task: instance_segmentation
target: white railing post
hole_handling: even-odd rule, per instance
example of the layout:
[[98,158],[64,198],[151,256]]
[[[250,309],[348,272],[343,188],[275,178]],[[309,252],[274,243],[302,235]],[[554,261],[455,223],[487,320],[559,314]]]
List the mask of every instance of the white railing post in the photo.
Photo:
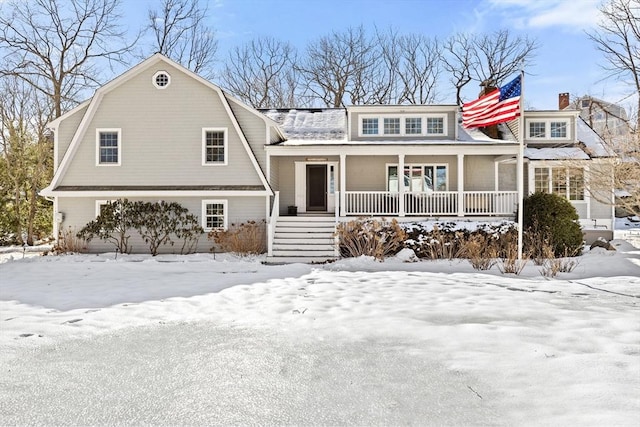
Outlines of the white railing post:
[[339,174],[340,178],[339,190],[341,199],[339,204],[340,206],[340,216],[346,216],[346,199],[345,201],[346,193],[346,154],[340,154]]
[[267,231],[268,237],[268,249],[267,253],[269,257],[273,255],[273,242],[275,234],[275,230],[277,223],[279,215],[279,191],[275,191],[274,198],[274,202],[271,214],[268,220],[268,227]]
[[405,204],[405,187],[404,180],[405,158],[405,154],[398,154],[398,168],[397,172],[398,178],[398,189],[399,193],[398,202],[398,214],[400,217],[404,217],[406,213]]
[[465,203],[464,188],[464,154],[457,154],[457,181],[458,179],[457,186],[458,193],[457,196],[457,205],[458,203],[457,212],[457,216],[461,217],[465,215],[466,209]]

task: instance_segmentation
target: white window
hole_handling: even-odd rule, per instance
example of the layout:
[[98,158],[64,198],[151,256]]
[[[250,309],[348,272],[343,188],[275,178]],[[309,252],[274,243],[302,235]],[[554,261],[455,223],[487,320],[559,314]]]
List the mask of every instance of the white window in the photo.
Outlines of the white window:
[[359,136],[388,136],[392,135],[397,136],[447,136],[447,114],[427,114],[419,115],[415,115],[398,116],[382,115],[377,117],[367,116],[360,116],[360,121]]
[[387,135],[400,135],[400,118],[384,118],[383,122],[384,124],[384,134]]
[[444,117],[427,117],[426,122],[426,130],[428,135],[445,135],[444,128]]
[[[447,191],[448,187],[448,180],[447,165],[434,165],[406,164],[404,167],[404,181],[405,191],[414,192]],[[398,165],[387,165],[387,187],[388,191],[395,192],[399,191],[398,176]]]
[[121,143],[121,129],[96,129],[96,164],[102,166],[119,166],[121,163],[121,154],[122,150]]
[[570,138],[569,120],[528,120],[526,128],[527,132],[527,139],[543,139],[552,140],[563,139],[565,140]]
[[534,188],[536,192],[555,193],[573,201],[580,201],[584,200],[584,173],[583,169],[576,168],[554,167],[534,168]]
[[405,135],[422,135],[422,118],[418,117],[406,117],[405,120]]
[[97,218],[100,214],[101,214],[104,207],[108,204],[113,202],[113,200],[96,200],[96,210],[95,214]]
[[169,86],[171,82],[171,78],[169,74],[165,71],[157,71],[153,76],[152,81],[154,85],[157,89],[164,89]]
[[363,118],[362,121],[362,135],[377,135],[378,133],[378,119],[376,118]]
[[226,230],[228,226],[227,201],[225,200],[203,200],[202,205],[202,217],[201,215],[202,226],[205,231],[220,230]]
[[227,150],[228,150],[227,135],[227,130],[223,128],[203,128],[202,133],[202,161],[203,165],[226,165],[228,161]]

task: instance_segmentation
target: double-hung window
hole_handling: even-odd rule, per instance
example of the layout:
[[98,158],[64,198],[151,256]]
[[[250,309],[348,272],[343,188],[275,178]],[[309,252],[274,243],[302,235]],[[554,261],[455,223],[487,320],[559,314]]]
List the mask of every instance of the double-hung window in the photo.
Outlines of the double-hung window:
[[202,205],[202,226],[205,231],[219,230],[223,230],[227,229],[228,222],[227,205],[227,200],[203,200]]
[[422,118],[418,117],[407,117],[405,120],[405,135],[422,135]]
[[536,192],[554,193],[573,201],[580,201],[584,200],[584,173],[583,169],[577,168],[553,167],[534,168],[534,187]]
[[[447,175],[447,165],[429,165],[409,164],[404,166],[404,183],[405,191],[414,192],[447,191],[448,186]],[[387,185],[388,191],[395,192],[399,191],[398,176],[398,165],[388,165],[387,172]]]
[[426,122],[426,130],[428,135],[444,135],[444,117],[427,117]]
[[203,165],[226,165],[228,161],[227,134],[226,129],[218,128],[204,128],[202,132],[202,161]]
[[96,134],[96,139],[97,151],[96,156],[97,165],[101,166],[106,165],[119,166],[121,163],[121,129],[97,129]]

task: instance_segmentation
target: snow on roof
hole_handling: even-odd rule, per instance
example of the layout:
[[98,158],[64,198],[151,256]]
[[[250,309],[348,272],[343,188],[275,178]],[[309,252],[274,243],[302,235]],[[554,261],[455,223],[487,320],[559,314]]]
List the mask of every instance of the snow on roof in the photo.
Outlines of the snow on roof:
[[322,141],[331,140],[346,140],[346,111],[343,109],[297,110],[293,109],[288,111],[276,110],[271,110],[264,112],[265,115],[278,123],[289,140],[318,140]]
[[604,141],[582,118],[578,117],[577,122],[577,139],[584,144],[586,151],[593,157],[611,157],[613,154],[607,147]]
[[525,148],[523,156],[531,160],[565,160],[569,159],[576,160],[587,160],[590,158],[580,147],[550,147],[546,148]]

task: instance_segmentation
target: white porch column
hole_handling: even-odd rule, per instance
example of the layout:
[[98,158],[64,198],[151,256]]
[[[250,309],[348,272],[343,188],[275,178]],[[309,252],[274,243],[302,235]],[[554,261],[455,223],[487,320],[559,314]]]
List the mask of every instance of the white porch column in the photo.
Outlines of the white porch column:
[[397,170],[398,177],[398,189],[399,193],[398,206],[398,210],[399,208],[398,214],[400,217],[404,217],[406,213],[405,212],[405,198],[404,200],[405,192],[404,170],[405,168],[405,154],[398,154],[398,172]]
[[340,173],[339,194],[340,199],[339,204],[340,216],[345,217],[346,215],[346,154],[340,154],[340,158],[339,169]]
[[464,154],[457,154],[457,183],[458,191],[457,195],[458,209],[457,216],[461,217],[464,216]]

